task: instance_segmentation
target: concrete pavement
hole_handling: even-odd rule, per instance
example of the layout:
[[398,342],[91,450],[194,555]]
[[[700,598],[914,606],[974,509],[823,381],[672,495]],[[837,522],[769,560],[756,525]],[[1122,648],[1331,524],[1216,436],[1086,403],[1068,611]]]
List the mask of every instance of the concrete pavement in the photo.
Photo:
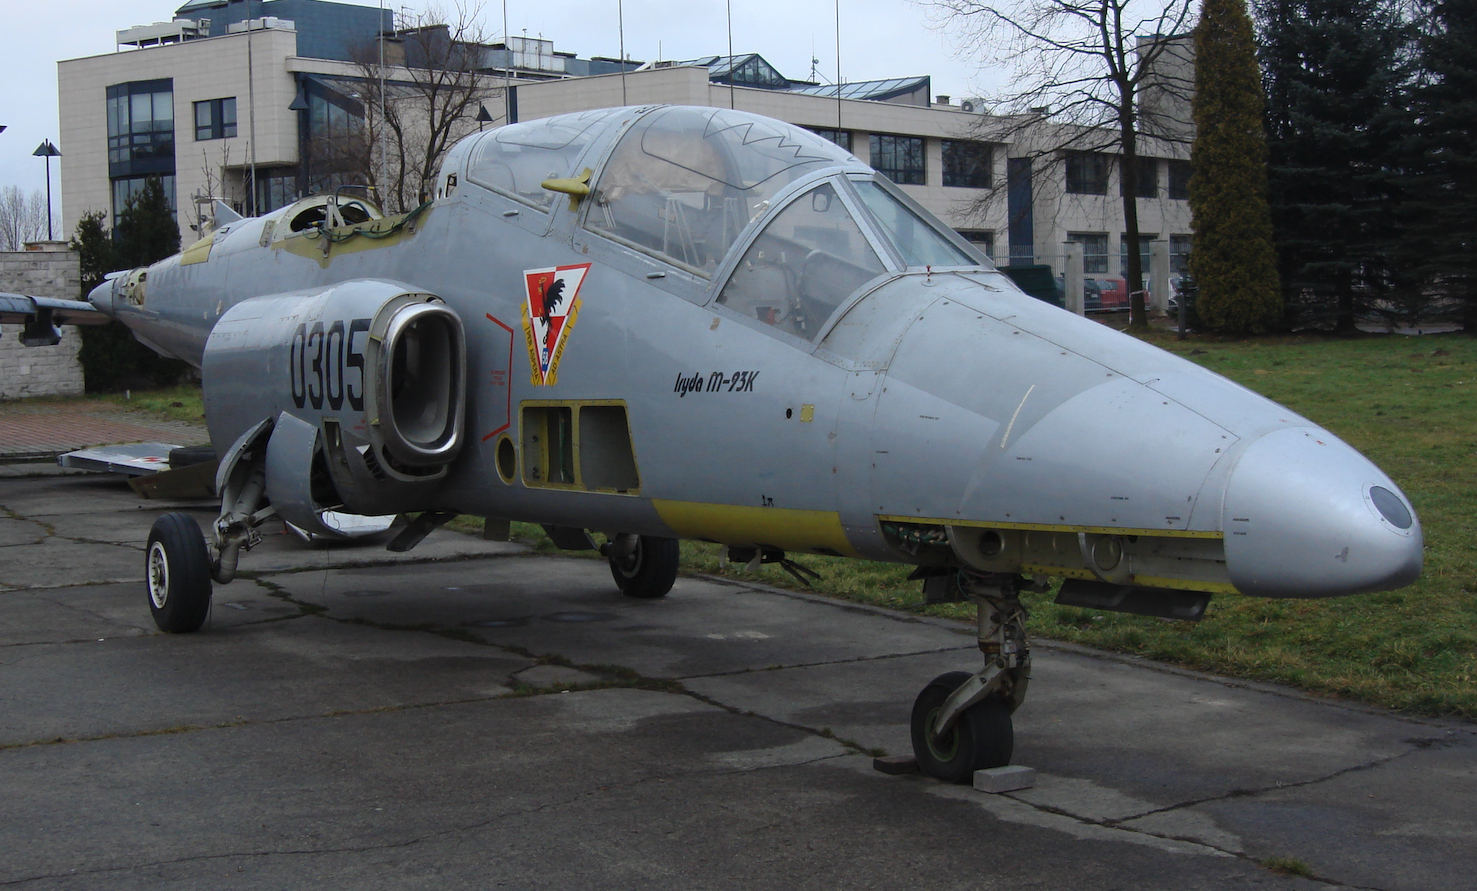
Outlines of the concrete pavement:
[[[968,627],[727,580],[683,578],[664,601],[622,599],[602,562],[532,555],[524,548],[441,531],[407,556],[371,545],[312,547],[280,534],[242,558],[247,577],[218,588],[209,627],[197,635],[156,634],[143,599],[142,546],[154,516],[179,507],[208,522],[211,505],[145,502],[108,477],[67,476],[0,481],[0,885],[24,888],[681,888],[1470,889],[1477,871],[1477,734],[1471,724],[1420,720],[1038,641],[1029,702],[1016,715],[1016,761],[1040,771],[1035,788],[999,796],[871,770],[871,749],[905,754],[910,701],[932,676],[978,662]],[[1271,857],[1292,860],[1308,877],[1284,876],[1259,865]]]

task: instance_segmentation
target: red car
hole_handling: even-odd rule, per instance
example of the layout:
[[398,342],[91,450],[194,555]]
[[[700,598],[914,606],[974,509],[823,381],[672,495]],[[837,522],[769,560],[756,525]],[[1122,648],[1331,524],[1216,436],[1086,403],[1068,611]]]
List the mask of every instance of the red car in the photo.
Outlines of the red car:
[[1106,278],[1094,276],[1093,278],[1101,292],[1101,309],[1105,311],[1128,309],[1129,304],[1129,297],[1125,279],[1118,277]]

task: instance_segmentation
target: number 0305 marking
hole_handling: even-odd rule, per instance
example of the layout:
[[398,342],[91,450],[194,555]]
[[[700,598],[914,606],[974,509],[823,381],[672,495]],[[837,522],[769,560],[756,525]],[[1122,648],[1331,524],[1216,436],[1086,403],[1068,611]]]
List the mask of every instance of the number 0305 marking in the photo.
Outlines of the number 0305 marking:
[[325,402],[330,410],[341,410],[346,400],[351,409],[358,411],[364,408],[365,364],[363,344],[370,327],[370,320],[361,318],[348,321],[336,320],[326,327],[322,321],[298,325],[291,342],[289,364],[293,404],[300,409],[309,406],[316,410],[324,408]]

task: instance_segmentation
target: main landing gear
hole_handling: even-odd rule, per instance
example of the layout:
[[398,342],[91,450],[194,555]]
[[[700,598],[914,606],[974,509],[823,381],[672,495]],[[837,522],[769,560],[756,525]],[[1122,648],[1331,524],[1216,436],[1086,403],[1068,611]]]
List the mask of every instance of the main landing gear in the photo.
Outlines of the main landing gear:
[[211,577],[212,562],[204,536],[197,522],[186,513],[172,512],[158,517],[151,528],[146,551],[146,577],[151,613],[158,629],[171,633],[189,633],[199,629],[208,617],[212,593]]
[[613,579],[623,594],[633,598],[652,599],[664,597],[671,589],[677,577],[679,561],[679,544],[677,540],[625,533],[613,536],[599,551],[608,559]]
[[1024,700],[1029,679],[1030,657],[1025,627],[1026,611],[1019,601],[1020,576],[981,574],[961,569],[957,583],[965,597],[976,605],[979,647],[985,658],[985,668],[973,675],[960,671],[946,673],[932,680],[916,698],[911,715],[911,739],[918,766],[923,773],[951,783],[970,783],[976,770],[1007,766],[1013,750],[1012,714]]

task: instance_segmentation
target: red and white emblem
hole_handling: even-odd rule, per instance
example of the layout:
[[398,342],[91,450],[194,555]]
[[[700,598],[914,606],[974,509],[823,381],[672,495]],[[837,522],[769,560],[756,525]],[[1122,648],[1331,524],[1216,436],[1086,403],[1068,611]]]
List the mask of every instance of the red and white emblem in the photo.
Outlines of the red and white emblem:
[[524,271],[526,297],[522,310],[522,320],[532,368],[532,383],[536,386],[553,385],[557,380],[557,369],[570,332],[577,318],[580,287],[591,265],[587,263]]

